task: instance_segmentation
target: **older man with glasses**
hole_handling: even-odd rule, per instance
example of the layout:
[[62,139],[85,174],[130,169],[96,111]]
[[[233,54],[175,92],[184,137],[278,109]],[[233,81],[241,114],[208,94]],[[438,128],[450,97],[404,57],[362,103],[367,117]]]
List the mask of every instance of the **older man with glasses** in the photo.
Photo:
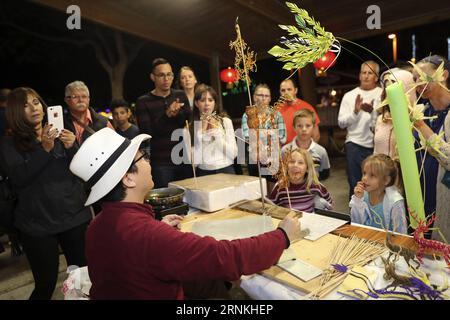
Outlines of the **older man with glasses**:
[[68,84],[65,89],[65,101],[69,108],[69,112],[65,114],[64,123],[65,128],[75,133],[78,145],[80,145],[94,132],[106,127],[113,129],[113,127],[107,118],[98,114],[90,105],[90,99],[89,90],[85,83],[81,81],[75,81]]
[[192,173],[189,165],[174,161],[171,156],[173,147],[179,142],[171,140],[172,134],[176,129],[182,129],[191,117],[191,112],[188,99],[183,90],[175,90],[171,88],[174,78],[174,74],[171,66],[168,61],[162,58],[158,58],[153,61],[150,79],[154,82],[155,88],[150,92],[138,98],[136,106],[136,114],[138,126],[141,132],[152,136],[151,147],[151,159],[153,170],[153,178],[156,188],[167,187],[169,182],[190,177]]

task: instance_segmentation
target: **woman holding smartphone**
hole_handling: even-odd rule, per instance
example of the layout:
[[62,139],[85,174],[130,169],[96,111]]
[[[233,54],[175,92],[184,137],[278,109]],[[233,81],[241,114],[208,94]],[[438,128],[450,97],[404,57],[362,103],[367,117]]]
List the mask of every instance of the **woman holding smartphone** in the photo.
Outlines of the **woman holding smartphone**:
[[82,182],[68,170],[71,159],[77,150],[74,144],[75,134],[65,129],[60,132],[53,130],[51,125],[43,123],[46,105],[36,91],[30,88],[21,87],[13,90],[8,96],[6,112],[7,121],[12,131],[12,136],[4,138],[0,145],[0,154],[6,165],[6,172],[10,179],[17,194],[18,200],[15,210],[15,226],[19,231],[19,237],[33,273],[35,288],[29,299],[51,299],[57,281],[59,262],[59,245],[62,249],[68,265],[86,266],[84,250],[85,231],[91,218],[90,210],[84,206],[86,197]]

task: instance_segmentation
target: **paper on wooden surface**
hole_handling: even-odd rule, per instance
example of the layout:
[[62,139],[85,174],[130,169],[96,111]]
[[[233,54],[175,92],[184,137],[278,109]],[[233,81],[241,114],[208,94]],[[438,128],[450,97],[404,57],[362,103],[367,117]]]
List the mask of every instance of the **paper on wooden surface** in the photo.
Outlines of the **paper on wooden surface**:
[[299,259],[294,260],[289,260],[276,265],[293,275],[306,282],[311,280],[322,274],[322,270],[318,268]]
[[302,230],[308,228],[311,232],[304,238],[309,240],[314,241],[336,229],[346,223],[346,221],[329,217],[324,216],[317,214],[303,212],[303,216],[300,220]]
[[271,216],[249,216],[236,219],[232,219],[208,221],[199,221],[194,223],[192,227],[192,232],[201,236],[211,236],[217,240],[228,240],[241,239],[259,235],[275,229]]
[[297,257],[295,251],[291,248],[287,248],[289,249],[285,249],[282,254],[278,261],[278,263],[282,263],[291,260],[295,260]]

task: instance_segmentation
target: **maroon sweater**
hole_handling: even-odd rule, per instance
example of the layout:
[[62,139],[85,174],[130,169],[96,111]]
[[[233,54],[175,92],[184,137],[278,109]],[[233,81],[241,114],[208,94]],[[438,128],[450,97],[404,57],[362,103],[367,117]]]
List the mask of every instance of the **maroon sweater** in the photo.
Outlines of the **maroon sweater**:
[[200,280],[237,280],[244,274],[248,275],[267,269],[276,263],[287,245],[286,237],[283,231],[278,229],[253,238],[230,241],[217,241],[211,237],[201,237],[192,233],[185,233],[155,219],[151,206],[143,204],[124,202],[107,202],[103,204],[103,211],[93,220],[88,229],[86,239],[86,250],[89,274],[92,284],[90,295],[92,299],[184,299],[181,282]]

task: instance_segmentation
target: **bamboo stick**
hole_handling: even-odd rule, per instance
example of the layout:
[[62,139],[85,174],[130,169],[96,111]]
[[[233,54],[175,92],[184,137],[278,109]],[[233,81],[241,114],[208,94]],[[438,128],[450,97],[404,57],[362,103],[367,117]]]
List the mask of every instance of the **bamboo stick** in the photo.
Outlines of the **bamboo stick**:
[[195,169],[194,158],[194,154],[191,141],[190,133],[189,128],[189,124],[187,120],[186,121],[186,129],[189,136],[189,142],[190,150],[189,150],[191,157],[191,163],[193,172],[195,187],[198,189],[196,173]]

